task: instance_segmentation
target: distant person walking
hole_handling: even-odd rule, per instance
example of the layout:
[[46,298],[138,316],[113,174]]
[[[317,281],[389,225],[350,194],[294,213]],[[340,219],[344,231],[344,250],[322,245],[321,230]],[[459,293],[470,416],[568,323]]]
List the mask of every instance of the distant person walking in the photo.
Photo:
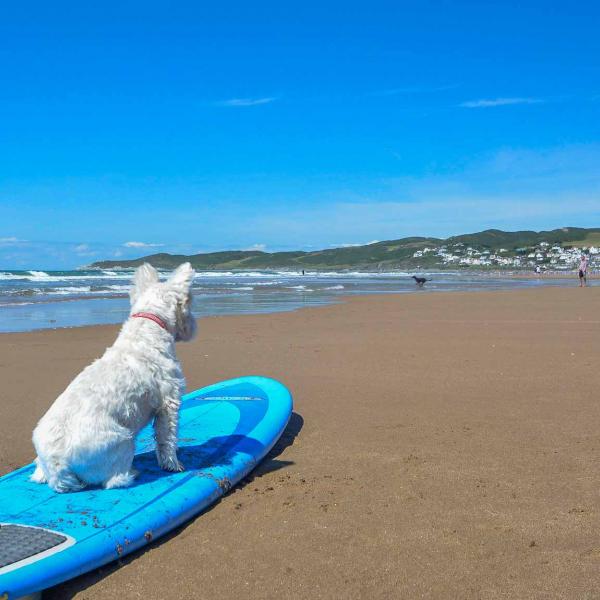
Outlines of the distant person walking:
[[580,283],[580,287],[583,287],[587,285],[587,278],[588,260],[588,256],[584,253],[582,253],[579,265],[579,272],[578,272]]

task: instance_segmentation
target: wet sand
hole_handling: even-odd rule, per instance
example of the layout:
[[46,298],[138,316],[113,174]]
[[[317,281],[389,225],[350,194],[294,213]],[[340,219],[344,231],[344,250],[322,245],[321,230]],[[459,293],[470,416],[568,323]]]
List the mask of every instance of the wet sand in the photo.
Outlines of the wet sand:
[[[197,339],[178,348],[191,389],[241,374],[261,374],[278,378],[290,387],[295,399],[295,413],[283,439],[250,480],[230,492],[215,507],[166,538],[124,560],[50,590],[44,598],[382,598],[599,598],[600,590],[600,288],[547,288],[523,291],[356,297],[338,305],[278,314],[203,318]],[[38,418],[75,375],[114,341],[118,327],[99,327],[0,335],[0,424],[0,474],[32,460],[30,434]]]

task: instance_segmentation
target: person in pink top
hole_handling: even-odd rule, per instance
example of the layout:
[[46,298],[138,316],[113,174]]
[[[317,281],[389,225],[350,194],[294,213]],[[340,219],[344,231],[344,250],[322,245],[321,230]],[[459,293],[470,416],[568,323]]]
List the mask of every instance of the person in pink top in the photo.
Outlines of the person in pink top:
[[580,259],[579,268],[579,273],[580,287],[583,287],[587,285],[587,279],[588,259],[587,255],[583,252]]

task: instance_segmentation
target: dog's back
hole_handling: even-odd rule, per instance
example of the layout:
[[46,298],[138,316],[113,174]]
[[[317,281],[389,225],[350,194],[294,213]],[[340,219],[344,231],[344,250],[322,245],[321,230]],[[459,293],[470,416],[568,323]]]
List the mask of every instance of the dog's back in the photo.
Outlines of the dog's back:
[[134,454],[134,441],[139,431],[154,417],[158,459],[161,467],[173,471],[182,469],[176,454],[179,399],[185,387],[185,380],[175,353],[175,340],[190,340],[195,331],[195,322],[191,310],[191,287],[194,271],[188,263],[183,265],[164,283],[159,282],[158,273],[147,264],[136,271],[136,284],[132,291],[132,315],[124,324],[114,345],[107,350],[102,357],[83,370],[57,399],[40,421],[33,432],[33,442],[37,452],[37,467],[32,477],[35,482],[47,483],[58,492],[73,491],[91,484],[101,484],[107,487],[127,486],[136,475],[131,468]]
[[90,484],[101,484],[108,479],[116,462],[123,451],[130,453],[135,436],[156,411],[160,400],[160,390],[157,382],[147,376],[148,370],[137,367],[140,363],[132,358],[123,347],[119,347],[119,340],[102,357],[84,369],[57,399],[39,422],[33,433],[33,441],[38,457],[48,481],[53,488],[61,487],[60,481],[68,479],[72,487],[74,481],[80,481],[78,487],[83,487],[83,482]]

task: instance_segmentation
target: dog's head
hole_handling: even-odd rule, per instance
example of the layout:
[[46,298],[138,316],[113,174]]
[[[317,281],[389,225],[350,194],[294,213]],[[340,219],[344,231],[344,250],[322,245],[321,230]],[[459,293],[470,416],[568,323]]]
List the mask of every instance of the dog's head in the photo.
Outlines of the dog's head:
[[167,281],[160,283],[158,272],[150,264],[146,263],[136,270],[130,295],[132,308],[131,312],[150,312],[165,320],[174,333],[176,341],[189,341],[196,333],[196,321],[192,313],[192,300],[191,287],[195,273],[190,263],[184,263],[175,270]]

